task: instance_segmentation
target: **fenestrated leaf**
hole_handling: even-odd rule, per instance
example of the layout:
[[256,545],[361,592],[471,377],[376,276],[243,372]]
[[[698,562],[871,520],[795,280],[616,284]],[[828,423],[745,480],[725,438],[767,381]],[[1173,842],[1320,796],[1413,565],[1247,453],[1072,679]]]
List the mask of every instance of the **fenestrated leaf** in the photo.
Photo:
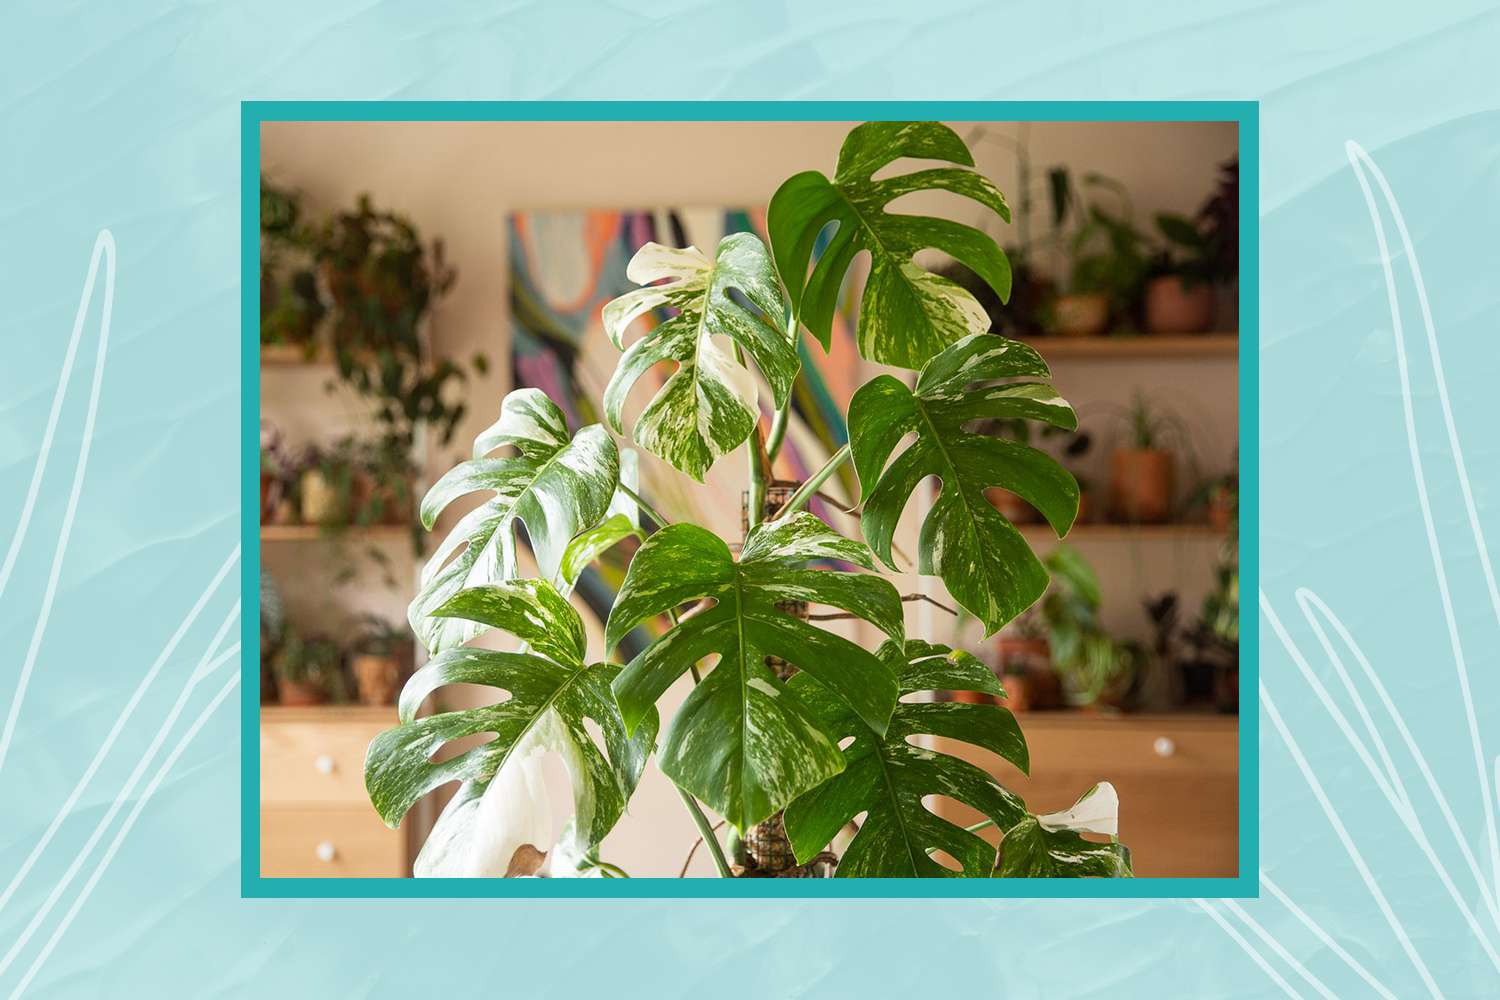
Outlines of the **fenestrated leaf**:
[[[1017,442],[979,435],[964,430],[964,424],[982,418],[1035,420],[1072,430],[1078,425],[1073,409],[1045,382],[1017,382],[973,388],[975,383],[1018,377],[1048,378],[1051,373],[1038,354],[1025,344],[982,333],[959,341],[931,360],[919,375],[914,392],[892,376],[879,376],[862,386],[850,401],[849,424],[852,455],[863,492],[862,531],[874,552],[892,568],[891,543],[900,516],[915,488],[928,476],[938,476],[942,489],[920,528],[918,572],[941,576],[953,598],[981,620],[991,634],[1039,599],[1047,587],[1050,577],[1021,534],[983,495],[986,488],[996,486],[1015,492],[1042,512],[1060,538],[1069,530],[1078,512],[1079,490],[1071,474],[1046,453]],[[911,445],[891,462],[891,455],[907,434],[914,435]]]
[[[547,750],[559,752],[568,767],[575,797],[570,849],[589,851],[608,833],[623,812],[654,743],[657,726],[654,710],[639,718],[628,735],[609,688],[618,667],[586,664],[584,623],[564,597],[546,581],[518,580],[465,589],[433,612],[442,617],[461,617],[483,628],[498,628],[525,642],[532,651],[521,653],[457,647],[438,654],[412,676],[402,691],[397,713],[402,724],[377,736],[366,756],[366,788],[379,815],[393,827],[426,792],[451,781],[463,782],[424,849],[419,869],[428,874],[477,874],[494,867],[502,874],[517,846],[508,832],[522,819],[508,814],[485,815],[486,791],[503,771],[507,788],[526,787],[535,755]],[[484,685],[506,691],[510,697],[498,704],[416,718],[417,710],[432,691],[456,683]],[[441,762],[430,758],[447,742],[484,733],[496,734],[492,740]],[[584,724],[591,718],[603,733],[605,752],[600,752]],[[531,844],[544,852],[551,844]]]
[[[792,802],[785,810],[786,831],[799,861],[805,862],[824,848],[847,823],[862,811],[868,814],[844,852],[836,873],[840,877],[907,877],[988,876],[995,866],[995,848],[982,838],[935,815],[922,804],[925,796],[942,795],[971,806],[1005,829],[1026,815],[1024,802],[981,769],[961,759],[918,747],[907,741],[916,736],[943,736],[987,749],[1028,772],[1029,760],[1025,740],[1011,712],[998,706],[952,702],[899,702],[884,737],[870,729],[818,686],[798,674],[787,686],[820,716],[824,728],[836,738],[855,737],[844,750],[844,770]],[[940,690],[975,691],[1004,695],[993,673],[969,653],[910,639],[904,646],[886,641],[879,656],[897,676],[901,695]],[[954,872],[930,856],[935,849],[945,851],[962,866]]]
[[[1112,785],[1106,782],[1093,786],[1069,810],[1040,816],[1028,815],[1006,831],[1001,842],[996,877],[1134,877],[1129,849],[1113,840],[1118,830],[1118,798]],[[1113,839],[1107,845],[1086,840],[1080,834],[1085,832],[1109,835]]]
[[[566,546],[573,537],[601,520],[615,491],[619,473],[618,448],[600,424],[584,427],[570,441],[562,411],[537,388],[517,389],[505,396],[498,421],[475,439],[474,459],[460,464],[443,476],[428,492],[421,505],[422,522],[429,530],[445,507],[459,497],[479,491],[493,491],[494,497],[461,518],[422,568],[419,591],[408,608],[408,619],[415,633],[432,654],[457,647],[483,630],[481,625],[461,618],[437,616],[435,611],[463,588],[509,580],[518,576],[515,524],[522,521],[543,578],[555,577]],[[489,458],[484,455],[509,445],[519,453],[511,457]]]
[[707,599],[716,603],[689,615],[630,662],[612,685],[626,725],[632,729],[676,679],[704,658],[717,653],[719,661],[685,701],[666,733],[659,761],[663,773],[743,831],[841,769],[842,756],[809,709],[766,665],[768,655],[786,659],[875,731],[884,732],[897,698],[896,678],[880,660],[852,642],[776,608],[777,602],[806,601],[844,609],[898,639],[903,635],[901,600],[892,584],[874,575],[807,568],[808,561],[827,558],[873,568],[869,550],[861,543],[842,538],[815,517],[805,512],[752,529],[737,562],[725,543],[707,530],[688,524],[671,525],[652,535],[635,555],[605,630],[610,649],[640,622],[687,603]]
[[[933,247],[955,257],[987,282],[1003,302],[1008,300],[1011,287],[1010,262],[992,238],[980,230],[947,219],[886,212],[891,201],[916,191],[945,190],[976,201],[1009,222],[1010,211],[1001,192],[986,178],[970,169],[974,161],[959,135],[936,122],[871,122],[853,128],[842,146],[833,180],[815,170],[794,175],[777,190],[769,205],[767,227],[776,262],[800,321],[828,348],[840,286],[855,257],[863,250],[870,253],[870,268],[858,315],[857,342],[864,358],[914,370],[954,341],[989,328],[987,312],[967,290],[916,265],[913,255]],[[942,160],[962,167],[941,167],[875,180],[873,175],[892,162],[905,157]],[[809,276],[809,262],[820,233],[831,222],[838,227]]]
[[[748,439],[759,416],[756,385],[751,373],[733,357],[734,344],[749,354],[769,383],[778,409],[785,404],[800,364],[794,343],[781,327],[785,310],[780,283],[766,248],[754,234],[738,233],[723,237],[712,260],[694,247],[675,249],[649,242],[636,253],[627,269],[628,278],[646,286],[615,299],[603,307],[603,326],[615,345],[625,351],[604,394],[606,418],[617,433],[623,433],[623,407],[630,390],[643,373],[661,361],[676,362],[677,368],[635,422],[634,439],[643,447],[699,481],[716,459]],[[631,322],[648,311],[665,307],[678,311],[626,349],[623,338]],[[745,301],[730,296],[733,288]]]

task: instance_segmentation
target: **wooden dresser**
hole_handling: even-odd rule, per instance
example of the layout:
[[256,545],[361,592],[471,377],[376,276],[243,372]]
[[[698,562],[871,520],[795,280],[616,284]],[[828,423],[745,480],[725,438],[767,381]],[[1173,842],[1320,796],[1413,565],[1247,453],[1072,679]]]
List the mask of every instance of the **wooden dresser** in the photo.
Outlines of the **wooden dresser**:
[[[1236,876],[1238,864],[1238,718],[1234,716],[1176,715],[1111,717],[1069,712],[1031,712],[1018,714],[1030,751],[1032,779],[993,755],[965,744],[939,739],[936,748],[980,765],[1025,799],[1033,813],[1063,811],[1096,781],[1112,781],[1120,797],[1120,838],[1131,850],[1136,875],[1141,877]],[[938,799],[935,811],[954,822],[967,826],[983,818],[978,813],[950,800]],[[986,836],[995,841],[999,835],[991,829]]]
[[261,872],[263,877],[315,876],[332,877],[397,877],[411,874],[405,832],[386,828],[372,808],[364,789],[363,766],[366,747],[377,733],[395,724],[395,707],[345,707],[292,708],[266,706],[261,711]]

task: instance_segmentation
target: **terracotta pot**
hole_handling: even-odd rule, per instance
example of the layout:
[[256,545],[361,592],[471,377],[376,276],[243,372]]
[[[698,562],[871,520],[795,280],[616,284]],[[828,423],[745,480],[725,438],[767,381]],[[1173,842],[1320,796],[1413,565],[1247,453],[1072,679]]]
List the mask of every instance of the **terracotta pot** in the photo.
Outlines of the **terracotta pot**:
[[985,491],[987,498],[995,508],[1014,524],[1030,524],[1039,522],[1041,518],[1038,511],[1018,495],[999,488],[992,488]]
[[1007,696],[1000,704],[1014,712],[1034,711],[1057,708],[1062,702],[1061,684],[1057,675],[1049,669],[1030,669],[1017,673],[1007,674],[1002,681]]
[[287,706],[311,706],[323,704],[326,698],[322,689],[311,683],[294,681],[283,678],[278,678],[277,685],[280,703]]
[[331,522],[337,518],[340,512],[337,491],[317,469],[310,469],[303,473],[300,482],[300,497],[301,515],[303,522],[311,524],[322,524]]
[[1173,489],[1173,466],[1171,453],[1154,449],[1121,449],[1111,455],[1111,503],[1115,516],[1126,523],[1160,523],[1166,521],[1171,512]]
[[1200,333],[1212,326],[1215,315],[1215,291],[1212,285],[1202,282],[1187,285],[1179,276],[1168,275],[1153,279],[1147,285],[1145,292],[1145,324],[1148,332],[1166,334]]
[[397,661],[393,656],[373,654],[356,654],[351,659],[351,669],[355,678],[359,701],[366,705],[388,705],[394,703],[399,670]]
[[1050,646],[1046,637],[1029,637],[1001,635],[996,640],[998,658],[1003,667],[1010,667],[1018,664],[1029,669],[1038,669],[1050,667]]
[[262,470],[260,474],[260,514],[262,522],[269,522],[275,508],[275,495],[276,477]]
[[1216,486],[1210,491],[1208,507],[1209,524],[1217,531],[1226,533],[1229,529],[1235,512],[1235,505],[1233,495],[1226,486]]
[[1103,332],[1109,320],[1109,304],[1106,296],[1098,293],[1061,295],[1053,304],[1053,322],[1057,334],[1068,336],[1094,336]]
[[997,700],[991,695],[982,692],[966,691],[952,691],[954,701],[971,704],[996,704]]

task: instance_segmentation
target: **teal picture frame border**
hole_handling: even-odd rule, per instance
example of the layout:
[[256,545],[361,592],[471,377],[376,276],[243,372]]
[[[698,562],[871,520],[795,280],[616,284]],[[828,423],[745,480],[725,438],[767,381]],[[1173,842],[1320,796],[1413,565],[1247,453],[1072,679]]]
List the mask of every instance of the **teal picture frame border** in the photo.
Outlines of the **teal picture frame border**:
[[[268,122],[787,121],[911,120],[1081,122],[1236,122],[1239,132],[1240,184],[1239,410],[1241,593],[1259,593],[1259,103],[1254,101],[729,101],[725,102],[637,101],[310,101],[241,101],[241,576],[243,596],[259,593],[260,567],[259,511],[259,190],[261,125]],[[1259,629],[1244,631],[1240,647],[1240,704],[1253,710],[1238,717],[1239,875],[1230,878],[1049,879],[540,879],[264,878],[260,875],[259,627],[248,615],[241,615],[241,897],[248,898],[1084,898],[1099,899],[1256,898],[1259,894]]]

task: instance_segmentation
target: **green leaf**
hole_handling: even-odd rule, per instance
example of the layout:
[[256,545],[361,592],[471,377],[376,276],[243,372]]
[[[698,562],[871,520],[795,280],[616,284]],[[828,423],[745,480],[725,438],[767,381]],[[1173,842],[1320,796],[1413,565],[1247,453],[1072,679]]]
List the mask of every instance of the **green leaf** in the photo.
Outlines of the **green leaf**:
[[1004,834],[996,877],[1026,878],[1087,877],[1112,878],[1133,876],[1129,849],[1120,843],[1102,844],[1089,841],[1070,830],[1046,830],[1034,816],[1028,816]]
[[628,537],[644,539],[644,532],[632,522],[627,514],[617,513],[596,526],[581,533],[572,540],[564,551],[559,568],[559,578],[564,587],[571,589],[589,564],[600,557],[603,553]]
[[[995,865],[995,847],[982,838],[937,816],[922,804],[925,796],[942,795],[971,806],[1005,829],[1026,816],[1025,803],[983,770],[959,758],[923,749],[909,742],[911,737],[929,735],[951,738],[989,750],[1028,772],[1029,758],[1024,738],[1012,713],[998,706],[950,702],[899,702],[884,737],[876,733],[803,675],[796,675],[787,686],[817,712],[830,736],[855,738],[843,751],[846,768],[786,807],[785,828],[799,861],[805,862],[822,850],[849,821],[863,811],[866,817],[844,853],[836,873],[840,877],[904,877],[989,876]],[[1004,696],[993,673],[969,653],[910,639],[904,645],[887,641],[879,655],[898,677],[900,695],[936,690],[978,691]],[[952,871],[930,856],[939,848],[960,863],[961,871]]]
[[898,697],[895,676],[878,658],[851,642],[777,608],[777,602],[806,601],[844,609],[898,639],[903,635],[901,600],[892,584],[874,575],[807,568],[811,560],[836,559],[871,569],[872,560],[865,545],[840,537],[810,513],[803,512],[752,529],[737,562],[725,543],[707,530],[688,524],[672,525],[652,535],[635,555],[607,624],[605,641],[610,649],[640,623],[689,602],[707,601],[632,660],[613,684],[625,724],[633,730],[673,682],[706,656],[717,655],[717,664],[687,698],[666,733],[659,761],[663,773],[743,831],[843,768],[842,755],[809,708],[765,665],[768,655],[788,660],[878,733],[885,730]]
[[[507,768],[534,766],[533,756],[544,749],[559,752],[568,767],[575,795],[571,847],[586,851],[599,843],[621,816],[654,744],[657,724],[654,712],[640,718],[628,734],[609,688],[619,669],[608,664],[585,664],[585,634],[581,618],[556,589],[544,581],[518,580],[463,590],[433,613],[508,632],[532,647],[528,654],[459,647],[438,654],[412,676],[402,691],[397,713],[402,724],[377,736],[366,756],[366,789],[379,815],[393,827],[424,794],[451,781],[464,783],[428,841],[419,867],[428,874],[473,873],[475,851],[483,852],[486,838],[476,832],[486,822],[517,822],[517,816],[485,816],[484,793]],[[486,685],[509,693],[499,704],[417,718],[419,706],[438,688],[457,683]],[[443,761],[432,757],[449,741],[490,733],[492,740]],[[596,745],[584,724],[591,718],[603,734],[604,749]],[[504,855],[479,867],[504,869],[510,858]]]
[[[457,647],[484,630],[468,619],[438,616],[436,611],[463,588],[515,579],[519,574],[515,533],[516,522],[523,522],[542,577],[556,578],[568,542],[581,531],[597,524],[606,512],[619,480],[619,456],[615,443],[600,424],[584,427],[570,441],[562,411],[538,389],[515,389],[504,398],[498,421],[475,439],[474,459],[460,464],[443,476],[428,492],[421,505],[422,524],[430,530],[442,510],[458,498],[478,491],[492,491],[493,497],[461,518],[422,569],[419,589],[408,610],[409,624],[428,650],[434,654]],[[515,447],[518,455],[491,459],[484,456],[500,447]]]
[[[890,375],[875,377],[856,392],[848,408],[851,450],[863,493],[862,530],[873,551],[892,568],[892,538],[900,516],[915,488],[929,476],[938,476],[942,489],[919,530],[919,573],[941,576],[953,598],[984,623],[987,633],[993,633],[1041,597],[1049,582],[1048,574],[1017,529],[986,500],[983,490],[994,485],[1019,494],[1044,515],[1059,537],[1066,534],[1077,515],[1079,492],[1075,479],[1048,454],[1017,442],[965,432],[964,424],[981,418],[1036,420],[1072,431],[1078,425],[1075,413],[1050,385],[1040,382],[974,385],[1014,377],[1049,377],[1050,371],[1037,353],[1024,344],[989,334],[964,338],[932,359],[917,378],[915,393]],[[907,435],[914,435],[911,445],[891,462],[892,454]]]
[[1206,237],[1190,220],[1180,215],[1165,213],[1156,215],[1156,221],[1158,228],[1166,239],[1181,246],[1192,249],[1200,249],[1206,245]]
[[[853,128],[843,144],[833,180],[814,170],[797,174],[781,185],[769,204],[767,225],[776,263],[800,320],[828,350],[841,283],[858,253],[869,252],[871,264],[858,315],[857,342],[865,359],[914,370],[959,338],[989,329],[987,312],[967,290],[914,264],[914,254],[933,247],[954,257],[986,281],[1003,302],[1009,299],[1012,272],[1006,256],[987,233],[947,219],[886,212],[889,203],[915,191],[945,190],[978,202],[1009,223],[1010,211],[1001,192],[982,174],[958,167],[928,168],[875,181],[873,174],[902,157],[944,161],[972,168],[973,158],[957,133],[936,122],[871,122]],[[809,263],[821,232],[831,222],[838,226],[809,276]]]
[[[765,247],[754,234],[738,233],[723,237],[712,260],[695,248],[675,249],[649,242],[630,261],[627,276],[643,286],[606,304],[602,322],[615,346],[625,351],[604,395],[606,418],[617,433],[623,433],[623,409],[628,394],[639,377],[659,362],[675,362],[677,367],[635,422],[634,439],[643,447],[699,481],[716,459],[747,440],[759,417],[754,377],[733,355],[735,345],[751,355],[770,386],[778,409],[785,404],[801,363],[794,344],[783,329],[784,305],[780,283]],[[677,309],[677,315],[657,325],[627,349],[623,346],[626,330],[639,316],[658,308]],[[730,297],[731,288],[743,298]]]

